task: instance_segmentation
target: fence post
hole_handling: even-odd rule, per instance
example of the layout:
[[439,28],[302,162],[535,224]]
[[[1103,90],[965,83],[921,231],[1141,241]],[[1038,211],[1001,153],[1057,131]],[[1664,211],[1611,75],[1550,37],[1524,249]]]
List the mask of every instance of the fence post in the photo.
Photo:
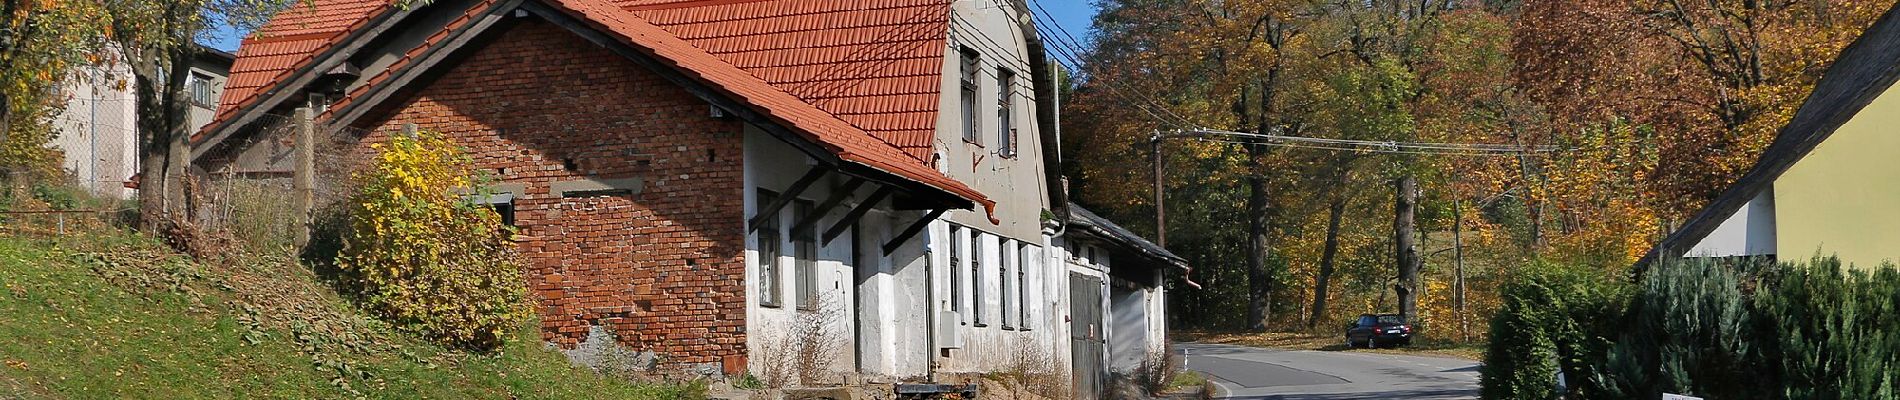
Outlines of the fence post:
[[311,109],[306,107],[296,109],[295,115],[296,133],[295,143],[296,149],[296,168],[294,174],[294,188],[296,192],[297,222],[295,245],[300,250],[309,243],[313,223],[315,173],[314,169],[315,135]]

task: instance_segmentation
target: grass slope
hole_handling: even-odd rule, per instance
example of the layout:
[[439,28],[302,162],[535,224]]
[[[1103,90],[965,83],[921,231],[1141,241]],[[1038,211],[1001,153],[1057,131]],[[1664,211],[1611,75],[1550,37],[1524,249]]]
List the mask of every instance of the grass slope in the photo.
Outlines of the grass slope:
[[120,232],[90,237],[49,240],[0,237],[0,398],[319,398],[556,399],[573,398],[668,399],[700,397],[700,386],[642,385],[572,367],[558,353],[542,348],[533,327],[524,326],[504,348],[483,355],[445,349],[416,339],[366,317],[293,262],[227,262],[241,267],[208,267],[173,254],[148,239]]

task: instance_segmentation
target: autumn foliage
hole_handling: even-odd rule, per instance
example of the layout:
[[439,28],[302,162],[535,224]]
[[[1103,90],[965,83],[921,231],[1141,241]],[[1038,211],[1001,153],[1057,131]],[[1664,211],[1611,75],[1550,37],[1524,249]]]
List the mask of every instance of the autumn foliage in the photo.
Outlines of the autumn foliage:
[[[1846,44],[1895,3],[1890,0],[1830,0],[1802,2],[1631,0],[1314,1],[1114,0],[1101,2],[1094,38],[1065,100],[1064,150],[1077,201],[1152,233],[1151,166],[1143,162],[1154,132],[1193,128],[1374,141],[1502,144],[1528,149],[1515,155],[1468,155],[1321,149],[1220,138],[1193,138],[1164,142],[1170,247],[1190,260],[1205,290],[1181,290],[1174,310],[1192,326],[1242,328],[1250,277],[1241,256],[1247,247],[1247,227],[1236,218],[1247,205],[1250,177],[1267,180],[1271,328],[1331,330],[1359,312],[1395,312],[1391,180],[1410,175],[1424,188],[1417,221],[1424,264],[1420,313],[1427,337],[1471,340],[1484,336],[1483,322],[1499,307],[1498,288],[1534,259],[1612,269],[1626,266],[1748,168]],[[1464,277],[1464,302],[1456,301],[1459,270]]]
[[481,349],[494,348],[518,322],[528,317],[523,267],[512,242],[512,228],[503,225],[497,213],[462,197],[466,194],[480,195],[480,181],[471,173],[470,161],[458,148],[439,134],[425,132],[413,137],[398,135],[385,144],[371,145],[379,153],[373,167],[354,176],[359,189],[350,201],[349,222],[337,263],[371,310],[403,327],[451,345]]

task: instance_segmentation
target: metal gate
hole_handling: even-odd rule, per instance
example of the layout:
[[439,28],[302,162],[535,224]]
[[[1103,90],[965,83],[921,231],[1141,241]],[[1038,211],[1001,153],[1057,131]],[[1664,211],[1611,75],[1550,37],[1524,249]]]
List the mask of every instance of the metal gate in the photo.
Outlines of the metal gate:
[[1103,283],[1099,278],[1071,272],[1069,280],[1071,327],[1071,343],[1075,399],[1100,399],[1103,391],[1106,372],[1104,354],[1104,332],[1102,302]]

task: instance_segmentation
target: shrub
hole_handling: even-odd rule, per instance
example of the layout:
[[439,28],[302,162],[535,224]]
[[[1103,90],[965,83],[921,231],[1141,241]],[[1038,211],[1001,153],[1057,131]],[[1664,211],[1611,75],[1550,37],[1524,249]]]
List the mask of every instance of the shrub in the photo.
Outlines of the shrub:
[[1764,388],[1774,396],[1796,399],[1900,399],[1900,337],[1900,274],[1889,264],[1870,272],[1859,270],[1844,272],[1840,260],[1833,258],[1816,258],[1807,267],[1785,266],[1771,270],[1763,279],[1764,287],[1753,303],[1761,336],[1757,342],[1759,357],[1754,365],[1771,372],[1765,381],[1781,382],[1779,387]]
[[[1844,271],[1838,259],[1817,258],[1806,265],[1745,260],[1696,260],[1658,264],[1628,301],[1621,301],[1614,284],[1572,279],[1579,274],[1540,273],[1506,287],[1504,307],[1493,320],[1493,336],[1481,379],[1485,398],[1656,398],[1663,393],[1687,394],[1714,399],[1741,398],[1800,399],[1900,399],[1900,322],[1900,274],[1889,265],[1870,271]],[[1560,370],[1568,377],[1569,391],[1555,390],[1552,378]]]
[[359,292],[369,309],[401,326],[452,346],[486,349],[499,345],[505,331],[527,316],[523,268],[510,240],[512,233],[491,210],[463,199],[460,193],[479,192],[480,180],[471,174],[470,160],[447,140],[436,133],[420,133],[416,137],[396,136],[386,144],[371,146],[380,152],[371,168],[353,175],[358,188],[350,202],[349,221],[337,261],[348,286]]
[[1610,396],[1622,398],[1658,398],[1664,393],[1695,395],[1713,398],[1749,398],[1755,382],[1761,381],[1759,368],[1747,368],[1747,358],[1757,334],[1752,330],[1749,306],[1744,294],[1745,272],[1732,262],[1694,259],[1661,264],[1646,277],[1630,306],[1628,322],[1611,352],[1609,375],[1604,377]]
[[[1503,305],[1491,321],[1489,345],[1481,372],[1481,388],[1484,398],[1548,399],[1571,393],[1594,393],[1602,390],[1592,377],[1600,375],[1610,347],[1609,337],[1619,330],[1620,315],[1628,298],[1628,284],[1594,267],[1567,268],[1534,263],[1519,280],[1506,284],[1503,290]],[[1559,390],[1556,379],[1560,371],[1563,375],[1566,390]]]

